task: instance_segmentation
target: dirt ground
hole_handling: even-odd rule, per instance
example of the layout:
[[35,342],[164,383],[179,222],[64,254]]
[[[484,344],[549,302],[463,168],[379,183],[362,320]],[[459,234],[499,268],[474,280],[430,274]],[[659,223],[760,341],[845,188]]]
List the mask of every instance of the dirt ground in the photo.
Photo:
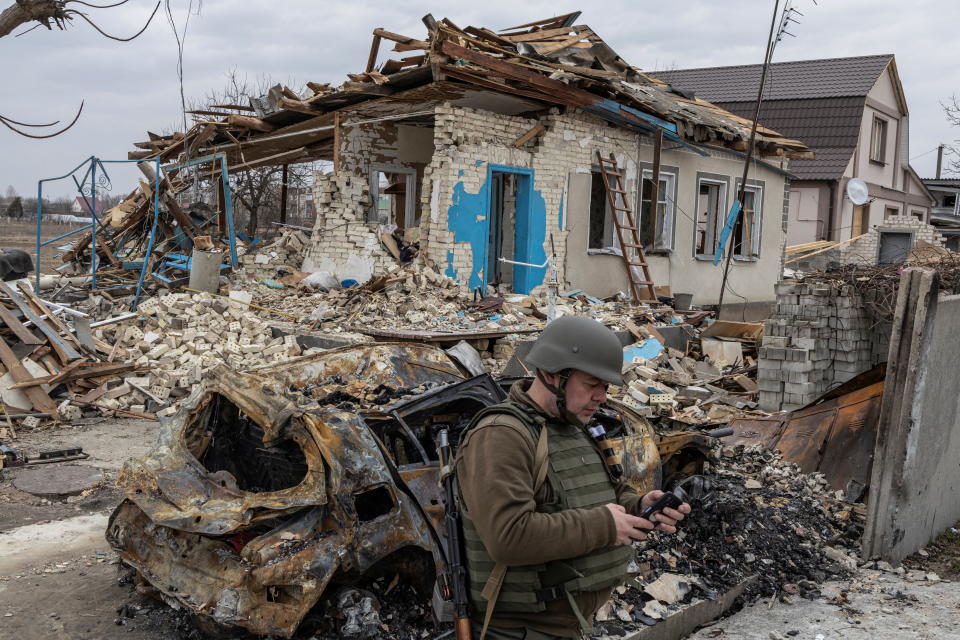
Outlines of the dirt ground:
[[[16,490],[12,481],[27,470],[17,468],[0,470],[0,640],[82,639],[123,640],[208,640],[184,613],[138,594],[102,536],[110,513],[121,498],[111,484],[126,457],[145,453],[156,441],[158,422],[121,419],[93,419],[76,426],[24,432],[11,444],[29,454],[45,449],[82,446],[91,458],[75,463],[100,469],[104,480],[88,494],[48,501]],[[863,567],[851,580],[824,584],[822,597],[811,601],[796,597],[783,601],[761,601],[692,635],[691,639],[750,640],[815,640],[854,639],[887,640],[960,638],[960,582],[944,580],[955,557],[958,535],[948,531],[948,536],[929,546],[925,556],[914,556],[899,573]],[[942,576],[931,575],[937,566],[945,569]]]
[[[36,227],[34,221],[20,221],[14,222],[4,218],[2,225],[3,231],[0,237],[0,247],[22,249],[26,251],[36,260],[35,254],[36,246]],[[62,251],[55,246],[66,244],[76,239],[76,235],[65,238],[60,242],[54,243],[41,248],[41,272],[46,273],[52,272],[53,268],[62,264],[58,256]],[[78,228],[83,225],[55,224],[43,224],[41,232],[41,240],[48,240]]]

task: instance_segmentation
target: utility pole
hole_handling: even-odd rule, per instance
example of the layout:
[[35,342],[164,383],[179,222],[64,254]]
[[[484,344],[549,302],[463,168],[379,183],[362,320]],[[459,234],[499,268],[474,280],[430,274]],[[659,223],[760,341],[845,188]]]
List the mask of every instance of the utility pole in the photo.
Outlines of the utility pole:
[[944,145],[940,144],[938,147],[937,161],[936,168],[936,179],[941,179],[942,164]]
[[[757,97],[756,105],[740,187],[737,194],[738,207],[737,218],[741,216],[744,202],[750,163],[754,154],[757,129],[765,83],[770,62],[772,57],[779,6],[779,0],[775,0],[774,8]],[[736,240],[736,221],[730,233],[729,244],[726,251],[725,262],[717,309],[717,320],[721,317],[723,302],[728,278],[732,255]]]

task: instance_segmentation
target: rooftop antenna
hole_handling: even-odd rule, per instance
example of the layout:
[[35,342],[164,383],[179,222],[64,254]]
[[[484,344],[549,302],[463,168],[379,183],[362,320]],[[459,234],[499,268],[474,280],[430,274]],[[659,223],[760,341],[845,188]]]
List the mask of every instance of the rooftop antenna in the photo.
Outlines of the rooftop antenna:
[[744,203],[750,164],[753,158],[756,142],[756,134],[763,96],[770,63],[776,46],[782,39],[784,35],[796,36],[786,30],[790,23],[799,23],[793,15],[804,15],[792,6],[792,0],[786,0],[781,14],[780,9],[780,0],[775,0],[774,6],[759,86],[743,172],[736,200],[732,206],[719,240],[714,264],[718,263],[724,251],[722,246],[729,241],[729,245],[726,249],[725,263],[717,308],[717,320],[721,315],[731,261],[736,239],[733,233],[742,211]]

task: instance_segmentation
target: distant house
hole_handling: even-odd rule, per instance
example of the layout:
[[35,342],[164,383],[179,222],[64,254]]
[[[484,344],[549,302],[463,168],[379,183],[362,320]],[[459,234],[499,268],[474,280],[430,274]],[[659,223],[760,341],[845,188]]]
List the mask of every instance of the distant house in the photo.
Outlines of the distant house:
[[935,178],[933,179],[924,179],[923,182],[934,197],[935,203],[931,210],[930,223],[938,228],[939,232],[947,238],[946,247],[956,251],[960,251],[960,178]]
[[[80,216],[89,217],[90,213],[90,204],[93,202],[89,197],[77,196],[71,204],[70,210],[73,215]],[[103,210],[103,203],[101,200],[97,199],[95,204],[96,214],[99,215]]]
[[[792,160],[789,169],[795,177],[790,186],[787,245],[793,245],[820,240],[844,240],[886,227],[910,227],[929,222],[934,198],[909,164],[908,110],[893,54],[777,63],[770,67],[759,123],[803,142],[816,154],[816,158]],[[753,118],[762,65],[748,65],[652,72],[658,78],[745,118]],[[855,206],[845,195],[846,183],[853,177],[867,182],[870,199],[865,205]]]

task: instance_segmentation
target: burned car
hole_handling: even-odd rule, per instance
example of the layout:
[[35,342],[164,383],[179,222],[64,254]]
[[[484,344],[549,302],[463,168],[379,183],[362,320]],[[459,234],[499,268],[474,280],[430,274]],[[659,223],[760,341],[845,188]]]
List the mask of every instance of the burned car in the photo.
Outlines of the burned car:
[[[136,570],[141,581],[166,601],[222,626],[243,628],[252,633],[291,637],[311,609],[335,586],[348,585],[373,572],[403,576],[426,601],[446,595],[442,581],[447,555],[435,437],[439,428],[448,429],[454,440],[476,412],[507,397],[502,387],[487,375],[470,377],[441,349],[420,345],[383,343],[344,347],[243,373],[222,367],[193,391],[176,414],[162,421],[158,445],[146,455],[126,462],[116,481],[125,498],[111,516],[105,537],[124,563]],[[639,490],[648,490],[659,462],[655,435],[647,422],[625,406],[603,416],[620,452],[628,481]]]

